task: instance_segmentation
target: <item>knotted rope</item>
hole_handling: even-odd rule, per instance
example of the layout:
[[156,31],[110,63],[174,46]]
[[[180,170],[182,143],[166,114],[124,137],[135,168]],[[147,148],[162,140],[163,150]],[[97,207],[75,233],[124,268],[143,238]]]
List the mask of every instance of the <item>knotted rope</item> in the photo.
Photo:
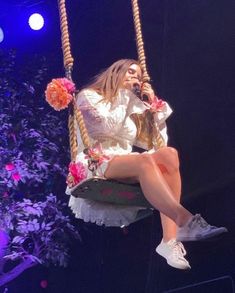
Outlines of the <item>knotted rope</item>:
[[[144,43],[142,35],[142,30],[140,16],[138,2],[138,0],[131,0],[132,6],[134,24],[136,36],[136,42],[138,57],[141,67],[143,71],[143,82],[150,82],[150,77],[147,70],[145,52],[144,47]],[[152,140],[153,146],[157,148],[164,147],[166,144],[160,132],[158,125],[154,123],[154,119],[153,115],[149,115],[148,119],[151,119],[150,123],[152,128],[152,136],[153,136]]]
[[[73,96],[73,102],[70,106],[69,113],[68,125],[69,131],[70,151],[71,155],[71,161],[75,161],[78,152],[77,135],[77,124],[80,131],[82,141],[85,148],[88,148],[90,145],[89,137],[86,129],[82,114],[78,107],[77,108],[75,96]],[[72,72],[73,64],[74,60],[71,54],[71,49],[68,28],[67,13],[66,11],[65,0],[58,0],[59,13],[60,19],[61,38],[63,57],[63,61],[65,70],[65,74],[68,79],[72,81]]]

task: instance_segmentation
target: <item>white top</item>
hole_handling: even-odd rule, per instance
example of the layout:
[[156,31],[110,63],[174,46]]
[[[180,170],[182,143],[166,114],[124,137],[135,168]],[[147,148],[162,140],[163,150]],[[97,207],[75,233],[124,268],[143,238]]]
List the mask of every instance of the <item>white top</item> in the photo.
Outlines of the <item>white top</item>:
[[[111,158],[117,154],[119,155],[131,153],[133,145],[137,145],[136,138],[137,128],[130,115],[134,113],[141,114],[150,107],[135,96],[132,92],[126,89],[119,90],[117,97],[113,104],[102,101],[103,97],[92,90],[86,89],[77,94],[77,103],[83,115],[85,123],[91,142],[97,141],[101,143],[103,153]],[[85,221],[94,222],[99,225],[114,226],[124,226],[128,225],[135,220],[139,207],[126,207],[91,201],[86,199],[76,198],[70,197],[69,205],[77,218],[81,218]],[[154,114],[154,118],[166,143],[168,139],[165,121],[172,111],[166,102],[161,109]],[[78,133],[78,144],[79,148],[76,160],[87,166],[87,160],[83,151],[84,148],[81,140],[80,133]],[[102,176],[107,168],[107,162],[101,165],[99,169],[99,175]],[[88,169],[88,178],[92,177],[91,173]],[[68,187],[66,193],[70,193]],[[146,148],[142,144],[141,148]]]

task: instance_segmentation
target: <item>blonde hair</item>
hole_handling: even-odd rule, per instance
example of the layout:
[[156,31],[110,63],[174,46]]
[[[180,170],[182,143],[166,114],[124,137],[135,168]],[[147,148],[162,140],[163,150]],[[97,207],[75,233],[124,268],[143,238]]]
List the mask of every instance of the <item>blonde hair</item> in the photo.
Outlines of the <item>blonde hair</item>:
[[121,87],[122,86],[125,75],[130,65],[135,64],[140,65],[138,61],[133,59],[122,59],[118,61],[117,61],[101,73],[96,76],[95,75],[94,81],[86,86],[86,87],[95,91],[102,96],[103,96],[103,101],[110,102],[112,103],[115,99],[117,95],[118,91]]

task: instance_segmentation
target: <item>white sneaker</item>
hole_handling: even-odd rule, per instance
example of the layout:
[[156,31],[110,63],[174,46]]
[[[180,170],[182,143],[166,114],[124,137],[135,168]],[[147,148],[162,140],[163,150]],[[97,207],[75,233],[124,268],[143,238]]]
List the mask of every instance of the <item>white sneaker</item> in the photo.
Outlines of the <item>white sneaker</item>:
[[177,241],[175,240],[177,239],[172,239],[167,242],[163,242],[163,239],[161,242],[157,247],[156,252],[167,260],[167,263],[171,266],[175,268],[184,270],[189,269],[191,268],[188,261],[183,257],[187,254],[182,243]]
[[180,241],[197,241],[202,240],[216,236],[229,231],[224,227],[218,227],[209,225],[201,216],[200,214],[196,214],[183,226],[178,228],[177,236],[177,240]]

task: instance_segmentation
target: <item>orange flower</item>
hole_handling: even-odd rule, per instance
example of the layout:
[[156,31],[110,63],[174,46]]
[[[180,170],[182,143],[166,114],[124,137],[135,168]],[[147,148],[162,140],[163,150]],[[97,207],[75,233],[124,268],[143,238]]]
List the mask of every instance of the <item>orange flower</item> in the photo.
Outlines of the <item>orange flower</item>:
[[[68,90],[63,81],[65,79],[53,79],[47,86],[47,88],[45,92],[47,102],[57,111],[67,108],[72,99],[71,91],[68,91]],[[68,80],[67,82],[70,82],[72,86],[74,84]],[[74,88],[75,90],[75,86],[74,85]]]

